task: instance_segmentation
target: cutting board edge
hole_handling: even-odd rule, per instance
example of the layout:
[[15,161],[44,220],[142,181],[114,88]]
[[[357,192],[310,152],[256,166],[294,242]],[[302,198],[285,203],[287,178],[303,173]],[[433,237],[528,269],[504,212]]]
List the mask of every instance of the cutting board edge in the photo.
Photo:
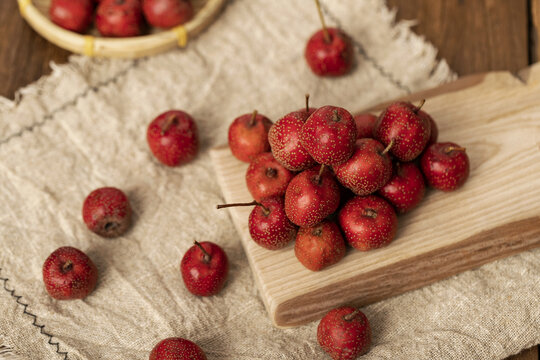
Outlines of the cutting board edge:
[[[270,299],[270,316],[274,325],[279,328],[289,328],[299,326],[320,318],[325,312],[334,307],[350,303],[359,306],[364,306],[411,291],[447,278],[465,271],[477,268],[487,263],[517,254],[524,251],[540,247],[540,216],[533,216],[484,231],[473,235],[461,241],[445,247],[423,253],[409,259],[400,261],[390,265],[386,268],[366,273],[362,273],[343,280],[337,284],[327,285],[311,292],[286,299]],[[384,291],[373,297],[367,299],[350,294],[343,299],[343,292],[344,284],[351,288],[358,288],[365,278],[372,279],[370,287],[380,287],[381,283],[385,285]],[[280,309],[290,307],[298,307],[299,299],[315,298],[311,301],[300,304],[313,310],[313,302],[337,297],[342,299],[320,307],[316,312],[310,311],[310,315],[300,317],[287,315],[287,311]],[[394,274],[396,283],[386,283],[375,273]],[[415,269],[424,277],[414,284],[407,284],[402,280],[414,278]],[[468,249],[479,256],[470,261],[462,255]],[[440,261],[429,269],[417,269],[414,264],[431,264]],[[440,268],[460,264],[454,268],[441,274]],[[334,287],[333,292],[329,293],[329,287]],[[367,292],[373,295],[373,290]],[[507,251],[500,251],[503,247]],[[428,258],[432,261],[424,261]]]

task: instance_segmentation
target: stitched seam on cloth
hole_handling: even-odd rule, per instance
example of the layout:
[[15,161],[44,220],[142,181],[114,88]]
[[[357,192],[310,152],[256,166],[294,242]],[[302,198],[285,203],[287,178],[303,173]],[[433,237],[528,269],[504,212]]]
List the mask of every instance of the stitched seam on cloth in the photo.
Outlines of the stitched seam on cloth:
[[[377,60],[368,54],[361,42],[357,40],[353,37],[351,37],[354,46],[357,50],[366,60],[370,62],[373,66],[382,76],[386,78],[398,88],[405,91],[409,94],[412,92],[410,88],[397,79],[390,73],[383,68],[377,61]],[[341,30],[343,27],[337,16],[334,15],[325,4],[321,2],[321,9]]]
[[[44,330],[45,325],[39,325],[37,322],[38,316],[32,313],[27,310],[29,304],[24,303],[21,296],[15,294],[15,289],[8,289],[7,284],[10,278],[0,277],[0,281],[3,281],[3,289],[10,294],[11,297],[15,299],[15,302],[23,307],[23,314],[33,318],[32,325],[35,327],[40,329],[40,333],[48,337],[48,344],[55,348],[55,352],[59,354],[64,356],[63,359],[68,360],[68,352],[60,351],[60,346],[59,342],[52,341],[54,336]],[[2,270],[0,267],[0,274]]]
[[[47,121],[52,119],[57,114],[71,107],[76,105],[77,101],[86,97],[91,92],[98,92],[101,88],[114,83],[125,75],[131,70],[137,67],[142,61],[138,58],[129,66],[108,79],[98,82],[96,85],[87,87],[84,91],[75,96],[75,97],[49,113],[43,116],[42,120],[23,128],[19,131],[6,137],[5,139],[0,140],[0,146],[4,145],[13,139],[13,138],[20,137],[27,132],[31,132],[35,129],[44,125]],[[146,57],[144,61],[149,60]]]

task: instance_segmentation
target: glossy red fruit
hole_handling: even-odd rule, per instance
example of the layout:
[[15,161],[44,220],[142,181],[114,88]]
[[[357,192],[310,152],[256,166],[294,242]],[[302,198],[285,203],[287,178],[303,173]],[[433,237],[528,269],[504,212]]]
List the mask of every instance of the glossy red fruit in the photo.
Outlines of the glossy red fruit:
[[154,347],[149,356],[149,360],[206,360],[207,358],[205,354],[200,347],[191,341],[183,338],[175,337],[177,338],[168,338],[161,341]]
[[192,4],[190,0],[143,0],[142,3],[143,12],[146,19],[149,24],[155,27],[164,28],[169,28],[186,23],[193,18],[194,13]]
[[250,164],[246,173],[246,182],[248,189],[255,200],[259,201],[265,198],[276,196],[284,196],[287,186],[294,176],[292,172],[283,167],[280,163],[276,161],[271,153],[262,153],[257,155]]
[[289,219],[295,224],[304,227],[316,225],[328,216],[337,210],[340,200],[340,189],[338,184],[328,170],[324,170],[320,175],[320,169],[314,169],[306,170],[297,175],[292,179],[287,188],[285,196],[285,211]]
[[59,248],[49,255],[44,264],[42,270],[44,283],[47,291],[51,297],[61,300],[78,299],[82,299],[89,295],[94,289],[96,285],[98,277],[98,270],[90,258],[83,252],[75,248],[66,246]]
[[344,207],[340,210],[338,218],[341,227],[349,244],[355,248],[362,251],[366,251],[382,247],[387,245],[394,239],[397,229],[397,217],[395,212],[391,205],[383,199],[374,195],[362,197],[356,197],[347,202]]
[[147,141],[151,151],[156,158],[162,163],[168,166],[177,166],[185,164],[194,159],[198,151],[198,133],[196,124],[190,115],[180,110],[171,110],[161,114],[150,123],[147,129]]
[[376,121],[377,121],[377,117],[372,114],[367,113],[363,114],[354,115],[354,120],[356,125],[357,131],[357,139],[368,138],[373,138],[374,136],[373,134]]
[[140,0],[101,0],[97,8],[95,24],[101,35],[108,37],[127,37],[140,35],[143,27],[143,21],[142,9]]
[[49,9],[49,14],[51,21],[63,28],[72,31],[81,33],[87,30],[93,19],[93,0],[52,0]]
[[270,151],[270,145],[268,141],[268,133],[272,123],[267,117],[254,111],[252,114],[245,114],[235,119],[229,128],[228,137],[229,146],[233,155],[241,161],[247,162],[251,162],[255,156],[261,153]]
[[357,138],[356,127],[353,117],[348,111],[342,108],[333,106],[323,106],[315,111],[306,121],[302,127],[300,137],[301,144],[318,163],[328,165],[337,165],[349,159],[354,150],[354,145]]
[[385,185],[392,175],[392,163],[389,155],[384,152],[385,148],[380,142],[370,138],[366,138],[357,140],[354,153],[349,160],[339,165],[334,166],[333,169],[338,180],[341,184],[350,189],[357,195],[365,195],[373,193]]
[[307,110],[305,109],[292,112],[280,119],[271,127],[268,135],[268,139],[271,147],[272,153],[276,159],[286,168],[292,171],[301,171],[309,168],[315,165],[315,161],[304,148],[300,142],[300,134],[303,124],[307,119],[316,109],[311,109]]
[[430,137],[431,126],[429,120],[424,117],[418,115],[420,108],[405,102],[396,102],[387,107],[380,115],[375,126],[374,134],[376,139],[380,141],[385,147],[392,143],[390,151],[395,157],[404,162],[411,161],[420,155],[424,149]]
[[261,200],[260,202],[256,201],[245,203],[235,203],[218,205],[217,209],[232,207],[247,206],[255,206],[249,215],[248,224],[248,228],[251,236],[255,243],[269,250],[277,250],[284,247],[295,238],[296,234],[297,228],[287,217],[284,210],[284,203],[282,197],[271,197]]
[[228,259],[226,254],[220,246],[211,242],[195,242],[195,245],[190,248],[184,255],[181,261],[180,268],[183,280],[186,287],[192,294],[200,296],[210,296],[219,293],[223,287],[227,278],[228,272]]
[[425,176],[427,181],[430,186],[443,191],[451,191],[455,190],[463,185],[469,176],[470,166],[469,159],[464,148],[452,142],[446,142],[442,143],[436,143],[432,145],[426,150],[421,159],[421,169]]
[[432,144],[437,142],[438,138],[438,128],[435,122],[431,116],[423,110],[419,110],[418,112],[418,116],[419,116],[430,123],[430,137],[426,146],[426,147]]
[[369,351],[371,344],[371,331],[369,322],[364,313],[354,307],[344,306],[332,310],[325,315],[321,320],[317,329],[317,337],[319,344],[325,352],[329,354],[334,360],[351,360],[355,359]]
[[379,194],[393,205],[399,213],[404,213],[411,210],[419,204],[423,198],[425,193],[425,186],[424,179],[420,170],[414,163],[401,163],[397,162],[394,167],[394,174],[384,187],[379,190]]
[[128,229],[131,223],[131,218],[132,210],[127,196],[119,189],[112,187],[103,187],[92,191],[86,198],[83,204],[82,213],[83,219],[89,230],[101,236],[108,238],[116,237],[125,233]]
[[274,197],[262,200],[252,211],[249,216],[248,225],[251,237],[257,244],[269,250],[277,250],[282,248],[289,244],[296,237],[297,228],[287,217],[284,208],[284,202],[282,197]]
[[345,244],[339,228],[335,222],[328,221],[325,221],[312,227],[300,228],[297,234],[295,244],[295,254],[298,260],[308,269],[314,271],[318,271],[323,269],[338,262],[344,257],[346,250]]
[[353,50],[350,37],[345,33],[339,29],[335,28],[327,28],[327,35],[325,35],[325,30],[321,29],[312,35],[307,44],[305,50],[305,58],[313,73],[320,76],[340,76],[346,74],[351,69],[353,62]]

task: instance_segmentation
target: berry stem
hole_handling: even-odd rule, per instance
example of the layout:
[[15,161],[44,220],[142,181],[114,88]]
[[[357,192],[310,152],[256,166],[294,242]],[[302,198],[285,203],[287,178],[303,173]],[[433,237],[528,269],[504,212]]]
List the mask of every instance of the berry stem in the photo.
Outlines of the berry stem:
[[425,103],[427,101],[424,99],[422,99],[419,104],[420,105],[416,106],[414,110],[413,110],[416,115],[421,109]]
[[373,209],[369,208],[365,208],[367,209],[364,209],[364,213],[363,216],[371,218],[376,218],[377,216],[377,211]]
[[174,114],[170,114],[165,120],[162,125],[161,128],[161,135],[164,135],[177,120],[177,116]]
[[445,148],[445,154],[448,154],[453,151],[460,151],[465,152],[466,150],[467,149],[463,147],[449,146]]
[[335,109],[334,111],[333,109],[332,121],[337,122],[341,121],[341,118],[339,114],[337,109]]
[[315,236],[321,236],[323,232],[322,226],[320,226],[316,228],[312,231],[312,235]]
[[316,181],[318,185],[321,185],[322,181],[322,175],[325,169],[325,165],[323,163],[320,168],[319,172],[316,178]]
[[255,122],[257,114],[258,113],[257,110],[254,110],[252,114],[252,116],[249,123],[247,124],[251,127],[255,125]]
[[266,170],[265,175],[270,178],[274,178],[276,177],[278,172],[277,171],[275,168],[269,167]]
[[342,317],[346,321],[350,321],[354,319],[354,318],[360,311],[359,309],[355,309],[354,311]]
[[62,271],[62,273],[66,273],[70,271],[73,267],[73,264],[71,260],[67,260],[63,265],[61,269]]
[[211,255],[206,251],[200,243],[195,240],[194,243],[197,247],[198,246],[203,253],[204,254],[203,258],[203,262],[205,263],[209,263],[211,259]]
[[309,113],[309,99],[310,95],[306,93],[305,96],[306,114],[307,113]]
[[382,155],[384,155],[390,151],[393,146],[395,142],[394,138],[393,140],[392,138],[390,142],[387,146],[387,147],[383,150]]
[[254,201],[247,203],[239,203],[223,204],[217,205],[217,209],[219,209],[231,207],[253,206],[260,206],[264,209],[265,213],[269,213],[270,211],[267,207],[260,203],[254,200]]
[[331,38],[326,26],[324,18],[320,4],[319,0],[315,0],[316,5],[317,9],[320,19],[322,26],[324,40],[326,43],[330,43],[331,42]]

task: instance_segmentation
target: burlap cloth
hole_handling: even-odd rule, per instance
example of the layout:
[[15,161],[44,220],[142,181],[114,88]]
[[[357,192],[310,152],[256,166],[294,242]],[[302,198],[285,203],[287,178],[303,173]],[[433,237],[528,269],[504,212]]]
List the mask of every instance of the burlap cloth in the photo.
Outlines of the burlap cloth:
[[[226,143],[227,126],[237,115],[257,109],[275,120],[288,111],[302,107],[304,93],[310,92],[313,105],[334,104],[354,110],[422,88],[431,87],[454,78],[445,62],[436,62],[436,50],[409,30],[410,23],[394,24],[394,15],[381,0],[324,1],[329,24],[339,24],[355,38],[358,63],[352,75],[337,79],[319,79],[310,73],[303,58],[304,42],[319,26],[313,2],[282,0],[232,0],[214,25],[185,49],[138,61],[93,60],[74,56],[68,65],[54,66],[53,75],[21,91],[22,101],[0,101],[0,341],[0,358],[45,359],[145,359],[156,342],[165,337],[182,336],[197,342],[212,359],[325,359],[316,341],[316,323],[285,331],[273,328],[265,313],[239,240],[227,212],[214,210],[222,200],[207,149]],[[529,251],[365,308],[373,329],[373,349],[364,359],[500,359],[540,342],[540,251]],[[146,126],[154,116],[172,107],[189,111],[198,122],[202,147],[195,162],[173,170],[157,163],[149,152],[145,138]],[[45,292],[40,268],[50,252],[65,244],[85,250],[99,267],[100,277],[96,291],[84,301],[54,301]],[[179,271],[179,261],[194,239],[213,241],[222,245],[230,257],[231,269],[227,286],[219,296],[197,299],[184,288]],[[133,229],[123,238],[105,240],[88,231],[80,218],[82,201],[92,189],[107,185],[125,189],[135,212]]]

